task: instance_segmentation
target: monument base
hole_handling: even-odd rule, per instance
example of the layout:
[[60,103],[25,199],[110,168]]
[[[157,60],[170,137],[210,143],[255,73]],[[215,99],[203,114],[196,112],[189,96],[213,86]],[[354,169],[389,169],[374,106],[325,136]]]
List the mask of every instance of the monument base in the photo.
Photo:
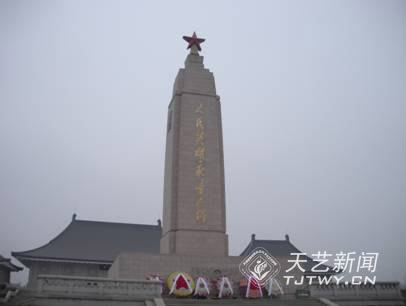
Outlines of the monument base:
[[[108,278],[119,279],[144,279],[149,275],[156,275],[165,280],[171,272],[187,272],[195,278],[202,275],[212,279],[225,275],[232,281],[234,287],[234,291],[238,296],[240,280],[244,278],[238,267],[245,257],[237,256],[224,256],[220,257],[208,256],[194,256],[186,255],[164,254],[134,253],[123,253],[117,256],[113,264],[110,268],[108,274]],[[275,257],[282,266],[282,271],[285,271],[291,264],[287,262],[288,257]],[[283,286],[285,294],[294,294],[299,286]],[[283,272],[278,277],[281,284],[283,283]]]
[[216,257],[183,255],[138,253],[123,253],[117,256],[107,275],[111,278],[128,279],[138,278],[136,279],[144,279],[148,275],[158,275],[165,279],[171,272],[181,271],[189,273],[193,276],[198,275],[206,275],[210,277],[217,273],[221,275],[226,275],[231,279],[238,281],[243,277],[239,270],[239,265],[243,258],[239,256]]

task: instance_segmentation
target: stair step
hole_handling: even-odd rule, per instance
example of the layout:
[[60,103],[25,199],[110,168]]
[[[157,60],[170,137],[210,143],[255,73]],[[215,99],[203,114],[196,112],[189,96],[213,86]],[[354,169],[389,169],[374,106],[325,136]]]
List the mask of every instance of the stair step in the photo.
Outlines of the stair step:
[[196,306],[198,305],[213,306],[231,305],[236,306],[261,306],[265,305],[282,306],[319,306],[323,304],[317,299],[257,299],[259,300],[246,299],[186,299],[168,298],[163,300],[167,306]]

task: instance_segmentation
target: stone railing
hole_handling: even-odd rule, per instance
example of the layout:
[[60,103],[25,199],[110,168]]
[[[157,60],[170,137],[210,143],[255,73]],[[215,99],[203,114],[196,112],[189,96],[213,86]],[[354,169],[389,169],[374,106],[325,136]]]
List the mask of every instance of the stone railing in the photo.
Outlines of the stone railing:
[[373,286],[372,284],[362,285],[355,285],[347,284],[349,285],[342,284],[338,285],[334,284],[324,285],[312,285],[308,287],[311,296],[318,297],[338,297],[336,298],[345,297],[356,297],[365,298],[369,297],[374,298],[400,298],[401,294],[399,282],[376,282]]
[[99,296],[106,297],[145,298],[161,297],[162,283],[163,282],[155,280],[139,280],[117,279],[101,278],[75,277],[55,275],[38,275],[38,288],[37,292],[41,294],[65,296],[86,296],[95,297]]

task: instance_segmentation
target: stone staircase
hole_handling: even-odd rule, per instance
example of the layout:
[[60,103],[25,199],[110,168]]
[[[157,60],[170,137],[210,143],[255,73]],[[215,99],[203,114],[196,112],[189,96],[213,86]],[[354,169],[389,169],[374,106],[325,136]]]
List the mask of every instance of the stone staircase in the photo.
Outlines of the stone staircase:
[[268,298],[260,299],[202,299],[180,298],[165,298],[164,302],[166,306],[193,306],[197,305],[216,306],[261,306],[265,305],[282,306],[320,306],[324,305],[319,299],[307,298],[296,299],[294,298],[290,299],[282,298],[266,299]]

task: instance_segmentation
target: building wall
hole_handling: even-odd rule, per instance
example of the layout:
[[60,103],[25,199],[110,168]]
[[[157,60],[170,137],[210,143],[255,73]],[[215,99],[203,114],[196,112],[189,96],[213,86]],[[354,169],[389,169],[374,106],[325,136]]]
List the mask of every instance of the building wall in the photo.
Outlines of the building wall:
[[37,285],[37,275],[53,275],[76,276],[101,277],[107,277],[108,270],[106,269],[103,270],[99,264],[72,263],[68,262],[60,262],[38,261],[32,261],[26,263],[30,270],[29,274],[28,284],[27,285],[29,288],[36,289]]

